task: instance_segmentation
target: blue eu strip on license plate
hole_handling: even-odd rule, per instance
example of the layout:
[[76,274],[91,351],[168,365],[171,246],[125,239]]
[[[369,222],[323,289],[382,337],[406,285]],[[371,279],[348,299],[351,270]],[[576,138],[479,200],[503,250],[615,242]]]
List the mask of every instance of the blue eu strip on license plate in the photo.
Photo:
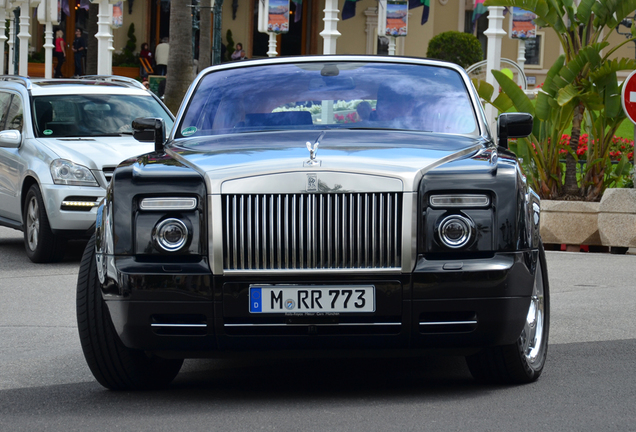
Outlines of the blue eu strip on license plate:
[[262,312],[262,292],[261,288],[250,288],[250,313],[258,313]]
[[351,286],[347,285],[329,286],[272,286],[265,285],[259,286],[254,285],[249,288],[250,313],[366,313],[375,311],[375,287],[368,285],[359,285]]

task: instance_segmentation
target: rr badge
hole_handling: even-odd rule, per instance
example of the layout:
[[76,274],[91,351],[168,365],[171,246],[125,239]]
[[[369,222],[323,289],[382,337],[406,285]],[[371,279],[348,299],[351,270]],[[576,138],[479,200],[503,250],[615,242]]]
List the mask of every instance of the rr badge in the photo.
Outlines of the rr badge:
[[313,173],[311,174],[307,174],[307,178],[306,191],[309,192],[317,192],[318,190],[318,178],[317,174]]

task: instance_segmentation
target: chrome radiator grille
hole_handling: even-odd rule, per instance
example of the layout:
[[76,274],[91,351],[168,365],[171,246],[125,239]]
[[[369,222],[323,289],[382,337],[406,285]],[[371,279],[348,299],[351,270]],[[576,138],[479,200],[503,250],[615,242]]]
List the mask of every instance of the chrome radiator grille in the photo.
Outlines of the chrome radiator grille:
[[287,194],[223,195],[224,270],[372,269],[396,269],[401,267],[402,193],[331,193],[327,194]]

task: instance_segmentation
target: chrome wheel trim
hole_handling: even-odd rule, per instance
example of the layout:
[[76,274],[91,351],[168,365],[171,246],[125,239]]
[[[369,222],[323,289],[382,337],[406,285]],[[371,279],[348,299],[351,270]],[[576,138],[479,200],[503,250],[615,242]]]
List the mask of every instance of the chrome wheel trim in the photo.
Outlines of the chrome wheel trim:
[[26,226],[27,242],[30,250],[35,251],[38,246],[39,233],[40,229],[39,208],[37,200],[34,195],[30,200],[27,207],[26,218]]
[[530,367],[540,367],[544,341],[545,307],[544,288],[542,270],[540,260],[537,267],[531,300],[524,328],[521,334],[521,345],[524,357]]

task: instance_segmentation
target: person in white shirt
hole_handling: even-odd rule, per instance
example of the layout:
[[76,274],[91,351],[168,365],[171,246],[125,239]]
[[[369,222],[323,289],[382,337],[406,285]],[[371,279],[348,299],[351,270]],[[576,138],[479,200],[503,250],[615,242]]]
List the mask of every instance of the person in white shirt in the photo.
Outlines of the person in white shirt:
[[159,75],[166,75],[167,71],[168,58],[169,54],[169,38],[165,37],[160,44],[158,44],[155,50],[155,60],[157,67],[156,73]]

